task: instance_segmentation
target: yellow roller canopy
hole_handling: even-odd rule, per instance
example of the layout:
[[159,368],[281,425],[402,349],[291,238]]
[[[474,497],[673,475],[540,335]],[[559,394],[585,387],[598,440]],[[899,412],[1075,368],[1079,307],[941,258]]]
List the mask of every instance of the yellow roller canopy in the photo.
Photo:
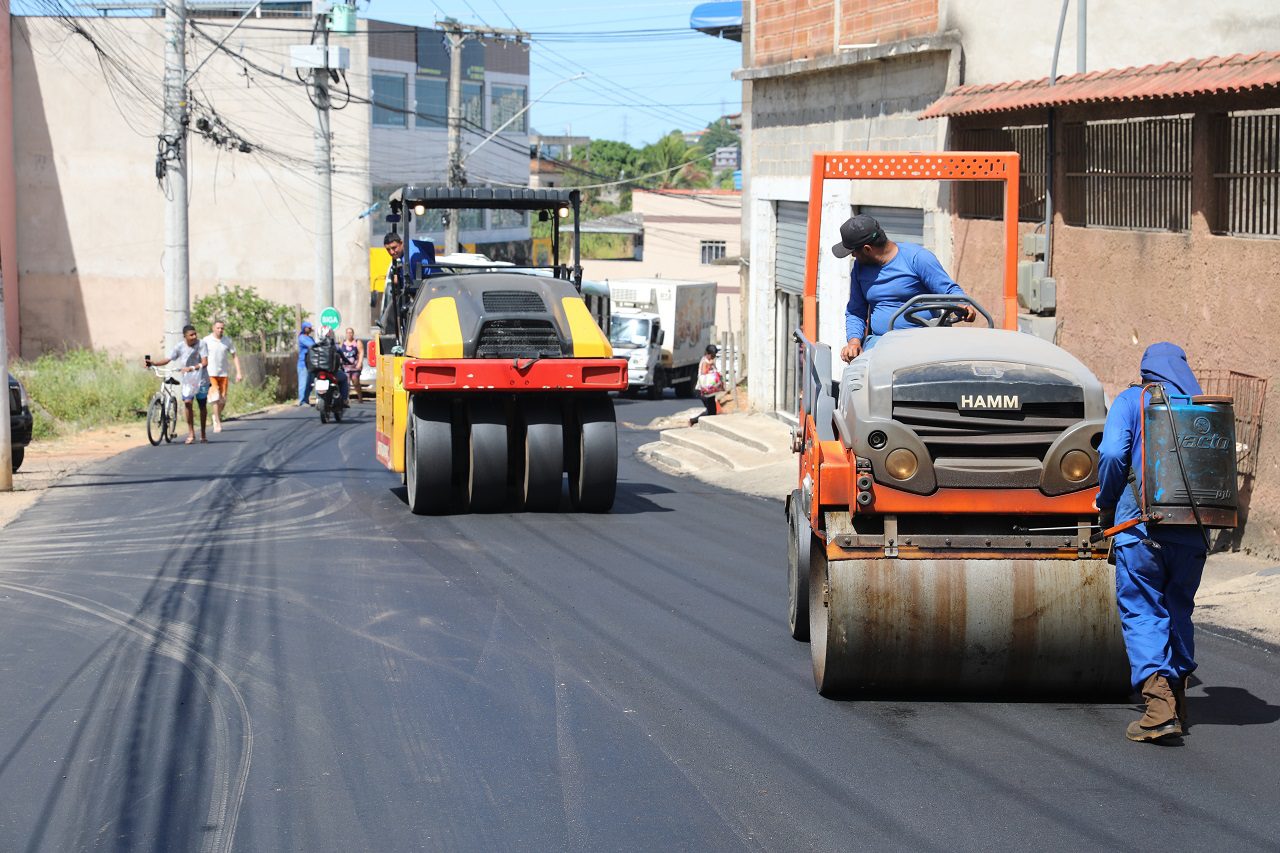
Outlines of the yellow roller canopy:
[[413,323],[407,343],[407,355],[418,358],[462,358],[464,354],[463,340],[455,298],[442,296],[432,299]]
[[581,297],[563,297],[562,303],[568,323],[575,358],[610,358],[613,354],[612,347],[607,338],[598,326]]

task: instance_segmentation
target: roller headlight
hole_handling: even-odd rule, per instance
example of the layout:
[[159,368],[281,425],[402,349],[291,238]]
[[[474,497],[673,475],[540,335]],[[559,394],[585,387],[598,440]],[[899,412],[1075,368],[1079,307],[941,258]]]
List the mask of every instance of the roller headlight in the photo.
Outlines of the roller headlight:
[[1082,482],[1093,472],[1093,463],[1091,457],[1082,450],[1072,450],[1064,454],[1060,462],[1060,470],[1064,478],[1071,482]]
[[897,480],[907,480],[914,476],[918,469],[918,460],[914,453],[904,448],[898,448],[889,453],[885,462],[886,471]]

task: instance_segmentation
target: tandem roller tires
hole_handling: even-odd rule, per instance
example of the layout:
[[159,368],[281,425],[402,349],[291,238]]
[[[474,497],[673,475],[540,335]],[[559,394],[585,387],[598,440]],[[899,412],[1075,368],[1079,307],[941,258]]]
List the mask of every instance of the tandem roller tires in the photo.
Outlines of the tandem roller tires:
[[467,407],[470,430],[469,441],[468,498],[471,509],[476,512],[495,512],[503,508],[507,498],[508,452],[508,427],[504,407],[499,400],[487,397],[478,397],[468,401]]
[[454,456],[451,405],[448,399],[415,394],[409,401],[409,418],[406,431],[405,466],[405,480],[410,510],[415,514],[439,514],[449,511],[453,502]]
[[525,510],[538,512],[553,511],[559,508],[564,478],[564,421],[559,401],[533,398],[522,402],[521,411],[524,428],[524,445],[520,462],[519,481],[520,502]]
[[1114,601],[1114,571],[1102,560],[1053,560],[876,559],[828,561],[823,549],[815,549],[809,584],[810,643],[815,684],[820,695],[831,698],[931,693],[1124,699],[1129,693],[1129,673]]
[[573,399],[574,420],[573,429],[566,431],[567,445],[566,452],[571,504],[576,511],[600,513],[607,512],[612,508],[616,492],[618,444],[616,423],[612,401],[605,395],[592,395]]

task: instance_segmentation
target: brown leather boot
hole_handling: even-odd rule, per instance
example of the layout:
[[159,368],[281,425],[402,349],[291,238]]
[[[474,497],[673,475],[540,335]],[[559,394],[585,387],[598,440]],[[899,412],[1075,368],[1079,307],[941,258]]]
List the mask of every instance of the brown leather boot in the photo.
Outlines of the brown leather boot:
[[1189,726],[1187,714],[1186,683],[1186,675],[1182,679],[1170,680],[1171,688],[1175,699],[1176,715],[1185,736],[1189,731]]
[[1142,685],[1141,692],[1146,704],[1145,712],[1141,718],[1129,724],[1126,731],[1126,738],[1138,742],[1149,742],[1182,735],[1182,728],[1178,718],[1176,700],[1169,681],[1164,675],[1155,674],[1148,677]]

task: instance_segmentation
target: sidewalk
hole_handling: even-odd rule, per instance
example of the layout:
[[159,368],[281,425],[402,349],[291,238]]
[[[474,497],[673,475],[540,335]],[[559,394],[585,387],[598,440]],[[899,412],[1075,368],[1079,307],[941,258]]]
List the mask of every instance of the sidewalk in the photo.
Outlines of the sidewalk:
[[[740,413],[703,417],[694,428],[683,424],[701,408],[669,418],[652,426],[661,429],[661,440],[641,446],[636,453],[641,460],[669,473],[689,477],[728,489],[782,501],[796,485],[799,459],[790,451],[790,426],[770,416],[758,413]],[[1196,623],[1242,639],[1252,639],[1280,649],[1280,562],[1241,553],[1215,553],[1209,557],[1197,599]]]

